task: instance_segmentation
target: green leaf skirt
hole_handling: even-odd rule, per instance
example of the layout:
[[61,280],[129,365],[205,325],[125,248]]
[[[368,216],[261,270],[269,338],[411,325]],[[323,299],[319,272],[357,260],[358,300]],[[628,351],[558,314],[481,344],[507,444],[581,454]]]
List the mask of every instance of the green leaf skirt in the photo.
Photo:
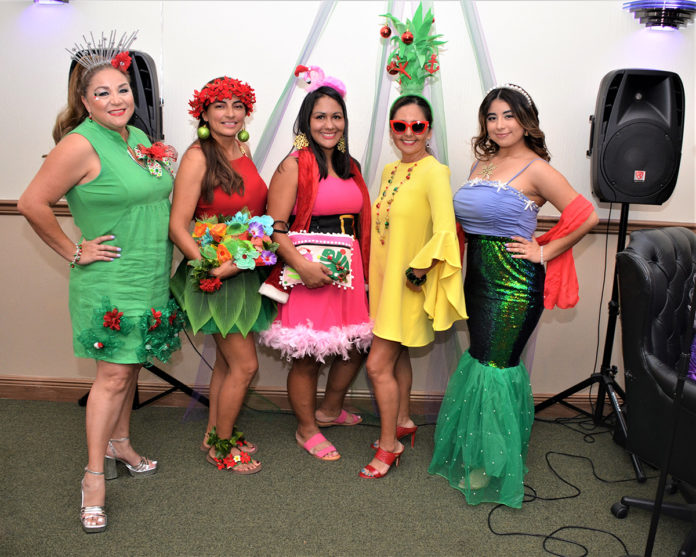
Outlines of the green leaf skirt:
[[250,332],[258,332],[268,329],[275,318],[277,311],[275,302],[257,292],[270,270],[265,267],[241,272],[237,275],[223,281],[220,289],[212,294],[201,291],[191,275],[192,270],[184,259],[170,281],[170,288],[174,297],[186,314],[187,321],[194,334],[200,331],[206,334],[220,333],[223,337],[231,333],[241,333],[244,337]]

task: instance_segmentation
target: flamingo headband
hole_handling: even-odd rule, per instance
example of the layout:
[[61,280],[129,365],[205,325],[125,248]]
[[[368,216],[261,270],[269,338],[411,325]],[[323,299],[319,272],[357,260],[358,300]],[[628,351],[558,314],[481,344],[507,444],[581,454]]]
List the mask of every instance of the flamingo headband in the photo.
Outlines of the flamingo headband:
[[338,92],[342,98],[346,96],[346,87],[344,83],[335,77],[329,76],[327,77],[322,69],[317,66],[310,66],[298,65],[296,68],[294,73],[296,77],[302,78],[309,86],[307,88],[307,92],[311,92],[323,86],[332,88]]

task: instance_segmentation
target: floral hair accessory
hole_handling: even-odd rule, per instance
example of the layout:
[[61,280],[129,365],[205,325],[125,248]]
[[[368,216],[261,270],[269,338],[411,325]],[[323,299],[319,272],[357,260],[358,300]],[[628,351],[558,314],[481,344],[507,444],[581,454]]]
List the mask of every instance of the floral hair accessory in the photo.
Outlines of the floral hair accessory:
[[254,89],[246,83],[236,79],[225,76],[216,79],[204,86],[200,91],[194,90],[193,98],[189,102],[190,109],[188,113],[198,119],[209,105],[215,102],[230,99],[235,96],[245,105],[248,114],[253,113],[253,106],[256,101]]
[[173,176],[173,163],[178,159],[178,154],[174,148],[161,142],[157,142],[148,148],[140,144],[133,150],[135,157],[131,154],[136,162],[144,163],[151,175],[161,177],[163,173],[162,169],[163,165]]
[[[401,95],[414,95],[423,96],[422,92],[427,78],[432,77],[440,68],[438,61],[438,46],[446,43],[439,39],[442,35],[429,35],[434,19],[431,9],[423,16],[422,4],[419,4],[412,18],[404,23],[389,13],[382,14],[395,29],[397,33],[390,39],[393,47],[386,70],[391,75],[395,75],[399,84]],[[388,23],[380,31],[381,36],[385,38],[392,34]]]
[[124,33],[118,41],[116,40],[117,32],[113,29],[107,38],[102,32],[100,40],[96,40],[91,32],[89,39],[83,35],[84,44],[76,42],[72,49],[66,49],[71,56],[71,58],[88,70],[100,66],[109,64],[124,73],[126,73],[131,64],[131,58],[128,51],[131,45],[137,37],[137,31],[130,34]]
[[295,70],[294,75],[302,79],[308,84],[307,91],[309,93],[323,86],[332,88],[338,92],[341,97],[345,97],[347,91],[344,83],[335,77],[329,76],[327,77],[322,69],[317,66],[310,66],[298,65]]
[[505,83],[507,84],[500,85],[493,87],[487,91],[485,97],[493,91],[499,89],[508,89],[516,92],[522,95],[526,100],[529,107],[533,107],[533,102],[530,95],[523,88],[518,85],[511,83]]
[[208,275],[208,271],[231,259],[239,269],[250,270],[260,266],[274,265],[277,261],[276,251],[279,244],[272,242],[270,236],[273,232],[273,220],[271,216],[251,217],[248,210],[244,209],[231,217],[212,217],[196,221],[192,236],[200,247],[201,259],[188,261],[188,265],[193,267],[192,275],[201,291],[211,293],[220,289],[223,284],[218,277],[213,278]]
[[118,54],[111,60],[111,64],[114,68],[126,73],[131,64],[132,59],[131,58],[128,51],[125,51]]

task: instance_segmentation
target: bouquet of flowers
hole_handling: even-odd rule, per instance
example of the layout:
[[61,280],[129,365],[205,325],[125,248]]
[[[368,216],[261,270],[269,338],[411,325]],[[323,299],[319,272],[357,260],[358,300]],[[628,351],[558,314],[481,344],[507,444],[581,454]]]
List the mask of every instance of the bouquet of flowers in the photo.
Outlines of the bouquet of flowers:
[[194,239],[200,247],[201,259],[188,261],[188,265],[193,267],[192,275],[201,291],[211,293],[220,289],[222,283],[219,278],[208,276],[209,271],[227,261],[232,261],[239,269],[250,270],[260,266],[274,265],[277,261],[276,251],[279,245],[271,240],[273,220],[270,216],[251,217],[249,212],[246,208],[231,217],[215,216],[196,221],[192,235]]

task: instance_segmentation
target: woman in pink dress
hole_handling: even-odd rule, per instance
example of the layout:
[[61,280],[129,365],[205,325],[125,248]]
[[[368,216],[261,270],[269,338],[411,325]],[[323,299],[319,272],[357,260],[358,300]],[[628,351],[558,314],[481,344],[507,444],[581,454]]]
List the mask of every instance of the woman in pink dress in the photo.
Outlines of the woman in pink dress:
[[[302,283],[286,291],[280,281],[280,268],[275,269],[260,291],[280,301],[278,317],[269,330],[260,334],[260,343],[279,350],[292,364],[287,381],[288,396],[298,421],[296,440],[311,455],[321,460],[334,461],[340,458],[339,451],[319,432],[319,427],[336,425],[351,426],[362,422],[360,416],[347,412],[343,407],[345,395],[361,364],[372,337],[365,290],[365,280],[369,255],[370,206],[368,193],[357,163],[349,154],[347,138],[348,124],[343,96],[346,92],[343,84],[332,78],[325,79],[315,79],[302,104],[294,129],[297,150],[283,160],[271,180],[268,197],[267,213],[275,219],[273,240],[279,244],[278,253],[283,261],[298,272]],[[306,259],[295,247],[288,232],[298,231],[346,234],[353,236],[351,257],[352,287],[345,288],[332,284],[329,267],[319,262]],[[317,380],[321,365],[332,358],[323,401],[316,409]]]

